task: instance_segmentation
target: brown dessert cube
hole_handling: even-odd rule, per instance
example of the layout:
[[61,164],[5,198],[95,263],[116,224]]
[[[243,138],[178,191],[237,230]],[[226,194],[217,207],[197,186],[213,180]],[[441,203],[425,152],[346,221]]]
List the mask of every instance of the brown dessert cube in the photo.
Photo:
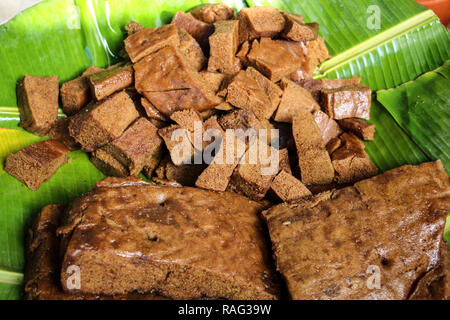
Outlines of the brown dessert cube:
[[301,43],[291,42],[284,40],[273,40],[269,38],[262,38],[258,41],[253,41],[251,49],[247,56],[250,64],[272,81],[276,82],[283,78],[300,69],[303,68],[304,52],[304,48]]
[[320,110],[318,110],[314,112],[313,116],[315,121],[321,132],[324,143],[327,144],[331,139],[336,138],[342,133],[342,131],[340,127],[336,121],[332,119],[326,114]]
[[178,50],[173,47],[165,47],[154,53],[149,55],[134,65],[135,73],[135,85],[138,92],[145,96],[163,115],[168,117],[175,111],[186,109],[194,109],[198,111],[204,111],[212,108],[221,102],[220,98],[216,97],[215,93],[209,90],[203,81],[199,73],[186,64],[184,57]]
[[321,108],[312,96],[309,91],[301,87],[295,83],[285,78],[282,81],[283,93],[281,101],[275,114],[273,119],[278,122],[285,122],[292,123],[292,120],[297,114],[305,112],[312,112]]
[[126,50],[132,62],[135,63],[150,54],[166,46],[178,46],[180,43],[177,27],[173,25],[166,25],[161,27],[145,29],[131,35],[124,40]]
[[313,194],[306,188],[304,184],[289,173],[283,170],[274,178],[271,185],[271,189],[272,193],[276,195],[281,201],[286,202],[292,202],[297,201]]
[[185,128],[178,125],[172,125],[158,130],[158,133],[164,141],[166,146],[169,151],[172,160],[175,165],[191,164],[195,154],[195,150],[192,144],[193,140],[191,136],[193,134]]
[[212,72],[214,71],[218,71],[225,74],[236,74],[240,69],[240,63],[239,59],[235,57],[236,52],[239,44],[238,41],[239,20],[224,20],[214,23],[214,33],[209,37],[210,51],[210,55],[208,63],[208,71]]
[[71,118],[69,125],[69,133],[82,147],[83,151],[91,152],[120,137],[124,131],[133,121],[139,117],[138,113],[133,102],[128,94],[122,91],[111,96],[106,99],[86,107],[79,113]]
[[125,27],[126,33],[127,31],[128,36],[132,35],[145,29],[145,27],[140,24],[139,23],[134,21],[130,21]]
[[241,43],[248,40],[252,40],[261,37],[275,37],[285,28],[285,20],[280,11],[272,7],[265,7],[261,6],[257,7],[244,8],[238,13],[236,17],[239,21],[239,42]]
[[318,35],[319,25],[316,23],[303,23],[302,20],[291,14],[287,14],[283,13],[286,23],[284,29],[281,34],[283,38],[293,41],[311,41],[316,39]]
[[61,118],[57,120],[48,133],[49,137],[54,140],[56,140],[60,142],[68,148],[68,149],[72,151],[80,149],[80,147],[77,143],[74,138],[71,137],[69,131],[68,127],[70,122],[70,118]]
[[90,160],[94,165],[98,169],[107,176],[121,177],[125,177],[129,176],[129,170],[112,155],[108,152],[102,148],[93,152]]
[[57,119],[59,87],[57,76],[49,77],[42,77],[27,75],[25,75],[22,80],[17,83],[17,100],[20,113],[20,126],[30,132],[40,136],[45,136]]
[[311,113],[306,112],[295,117],[294,116],[292,129],[299,160],[299,165],[301,172],[301,178],[302,182],[308,185],[317,184],[328,184],[332,182],[334,177],[334,169],[329,155],[325,147],[321,132],[314,119]]
[[125,167],[129,170],[129,175],[137,176],[148,162],[152,163],[154,158],[158,163],[161,158],[162,154],[163,141],[158,134],[158,129],[145,118],[141,118],[136,121],[117,139],[102,148],[106,152],[113,156],[116,159]]
[[45,141],[37,142],[21,150],[14,154],[9,155],[6,159],[4,170],[11,175],[28,186],[32,190],[37,190],[43,182],[48,181],[62,165],[68,161],[68,155],[69,151],[63,144],[56,140],[47,140]]
[[166,119],[146,98],[142,97],[141,100],[141,104],[144,110],[146,115],[149,119],[153,119],[161,121],[166,121]]
[[236,57],[241,61],[241,65],[245,67],[247,67],[250,63],[247,57],[248,54],[250,50],[250,41],[245,41],[240,47],[237,53],[236,52]]
[[166,156],[161,162],[156,169],[155,173],[158,178],[170,181],[175,181],[183,186],[194,186],[196,181],[201,173],[205,168],[205,164],[182,164],[177,166],[171,161],[170,156]]
[[223,83],[226,76],[222,73],[214,72],[202,71],[204,72],[200,72],[201,79],[202,79],[208,89],[212,92],[217,93],[221,88],[222,83]]
[[360,118],[370,120],[371,94],[372,94],[371,89],[363,85],[357,85],[353,86],[345,87],[337,89],[326,89],[322,90],[321,101],[322,110],[330,117],[338,120],[348,118]]
[[205,53],[209,52],[208,51],[208,37],[214,32],[214,28],[212,24],[204,22],[195,18],[191,13],[186,13],[182,11],[178,11],[173,18],[171,23],[179,28],[187,31],[200,45]]
[[327,143],[326,148],[327,150],[330,155],[335,151],[341,147],[342,143],[341,139],[337,138],[333,138]]
[[299,80],[294,80],[297,84],[309,91],[315,100],[319,102],[320,101],[321,91],[323,87],[322,82],[322,80],[308,79],[303,79]]
[[364,140],[374,140],[374,136],[376,129],[375,125],[374,124],[370,124],[360,119],[356,118],[349,118],[347,119],[343,119],[338,121],[340,126],[345,130],[350,132],[356,135],[360,138]]
[[115,92],[122,90],[132,85],[134,81],[133,69],[131,64],[126,64],[126,65],[106,70],[106,71],[94,74],[88,77],[91,90],[93,97],[97,100],[101,100],[109,96]]
[[377,174],[378,170],[364,150],[364,143],[351,133],[343,133],[341,138],[343,145],[331,155],[332,162],[336,172],[336,181],[341,184],[346,183],[353,183],[357,181],[371,177]]
[[324,61],[330,58],[330,56],[324,40],[323,38],[319,37],[315,40],[311,41],[306,44],[306,60],[304,63],[305,67],[304,69],[307,73],[312,74],[318,65]]
[[204,22],[209,23],[214,23],[221,20],[228,20],[233,18],[234,14],[234,10],[226,5],[221,3],[216,3],[214,4],[204,4],[200,5],[189,11],[195,18]]
[[62,84],[60,92],[61,93],[62,109],[66,115],[71,116],[79,112],[83,108],[92,100],[92,96],[87,77],[100,72],[104,71],[104,69],[93,66],[90,66],[81,76],[74,79],[66,82]]
[[187,129],[189,131],[194,132],[195,128],[195,123],[200,124],[200,128],[202,128],[203,121],[201,115],[196,111],[192,109],[185,109],[187,110],[183,110],[175,112],[170,116],[170,119],[177,123],[180,127]]
[[187,61],[187,64],[191,66],[195,70],[199,71],[203,69],[207,62],[207,59],[204,54],[200,46],[196,40],[184,29],[178,29],[178,32],[180,40],[179,50],[183,53]]

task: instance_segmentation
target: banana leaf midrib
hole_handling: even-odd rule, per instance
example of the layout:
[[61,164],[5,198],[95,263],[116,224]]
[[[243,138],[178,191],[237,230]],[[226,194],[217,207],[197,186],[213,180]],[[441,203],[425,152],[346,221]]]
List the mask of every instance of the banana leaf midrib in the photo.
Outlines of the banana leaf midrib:
[[319,79],[325,77],[330,72],[346,64],[351,61],[356,59],[389,42],[419,27],[434,21],[439,22],[437,17],[431,10],[427,10],[416,15],[388,29],[365,41],[360,43],[349,49],[335,56],[321,64],[315,72],[314,78]]
[[23,277],[24,277],[23,273],[16,272],[2,269],[0,269],[0,283],[16,285],[21,285],[23,281]]

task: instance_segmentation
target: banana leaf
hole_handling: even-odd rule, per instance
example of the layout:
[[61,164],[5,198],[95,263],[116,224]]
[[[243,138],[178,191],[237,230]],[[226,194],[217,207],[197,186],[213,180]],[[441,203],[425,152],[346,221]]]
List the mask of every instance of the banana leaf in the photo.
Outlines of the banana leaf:
[[[160,25],[168,22],[177,10],[185,10],[207,1],[105,0],[48,0],[27,10],[0,28],[0,67],[3,73],[0,82],[0,299],[20,299],[24,257],[23,253],[25,231],[31,220],[42,207],[49,203],[68,203],[91,188],[103,176],[90,162],[87,154],[80,151],[70,153],[71,162],[63,166],[50,181],[44,183],[38,191],[31,191],[3,171],[3,163],[7,155],[42,139],[26,132],[18,127],[19,115],[16,105],[15,88],[17,80],[25,74],[46,75],[58,75],[61,82],[74,78],[90,65],[105,66],[117,61],[124,34],[124,25],[130,20],[135,20],[147,27]],[[264,2],[292,12],[301,12],[308,20],[321,22],[321,34],[325,39],[334,58],[324,64],[317,70],[316,77],[337,77],[361,75],[365,83],[376,89],[389,88],[414,78],[441,65],[449,56],[449,46],[448,35],[439,24],[432,13],[413,1],[349,0],[292,0]],[[367,143],[367,150],[374,163],[383,171],[408,163],[415,164],[429,159],[382,105],[374,101],[370,121],[378,126],[375,141]],[[365,29],[368,3],[379,5],[382,10],[381,30]],[[237,10],[246,5],[243,1],[224,1]],[[250,6],[263,2],[249,1]]]
[[414,81],[408,82],[396,88],[387,90],[382,90],[377,93],[378,99],[392,115],[396,121],[424,151],[432,160],[441,159],[447,169],[447,173],[450,173],[450,76],[450,59],[443,66],[431,72],[425,74]]

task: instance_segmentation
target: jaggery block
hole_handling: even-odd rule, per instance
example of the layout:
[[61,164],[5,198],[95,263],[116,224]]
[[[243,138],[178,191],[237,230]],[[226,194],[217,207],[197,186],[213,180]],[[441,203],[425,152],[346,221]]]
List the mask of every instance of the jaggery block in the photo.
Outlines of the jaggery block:
[[186,59],[188,64],[194,69],[198,71],[202,70],[208,61],[203,52],[200,46],[196,40],[184,29],[178,29],[178,32],[180,40],[179,50],[183,53]]
[[239,42],[242,43],[248,40],[252,40],[261,37],[275,37],[285,28],[285,20],[280,11],[272,7],[259,6],[259,7],[242,8],[236,17],[239,21]]
[[177,26],[178,28],[186,30],[200,45],[205,53],[209,52],[208,51],[208,37],[214,32],[214,28],[212,24],[204,22],[195,18],[191,13],[186,13],[182,11],[178,11],[173,18],[171,24]]
[[225,4],[219,3],[213,4],[206,4],[200,5],[189,11],[195,18],[204,22],[209,23],[214,23],[221,20],[228,20],[233,18],[234,14],[234,10]]
[[303,183],[307,185],[320,184],[328,184],[332,182],[334,177],[334,169],[329,155],[325,147],[321,132],[314,119],[311,113],[306,112],[295,117],[294,116],[292,129],[297,151],[301,173],[301,179]]
[[202,71],[204,72],[200,72],[201,79],[202,79],[208,89],[212,92],[216,93],[220,90],[221,86],[224,81],[226,76],[223,74],[218,72],[214,72]]
[[139,23],[134,21],[130,21],[125,27],[125,31],[127,32],[128,36],[132,35],[145,29],[145,27],[140,24]]
[[282,37],[288,40],[295,41],[303,41],[301,42],[311,41],[317,39],[319,28],[319,23],[304,23],[298,18],[291,14],[287,14],[283,13],[286,23],[284,29],[281,34]]
[[146,115],[149,119],[153,119],[161,121],[166,121],[166,118],[155,108],[152,103],[145,98],[143,96],[141,99],[141,106],[142,106],[144,110]]
[[69,150],[63,144],[56,140],[47,140],[45,141],[37,142],[13,154],[9,155],[6,159],[4,170],[26,185],[32,190],[37,190],[43,182],[48,181],[62,165],[68,161],[68,156]]
[[40,136],[45,136],[57,119],[58,107],[59,86],[58,82],[59,78],[57,76],[47,77],[42,77],[27,75],[25,75],[22,80],[17,83],[17,99],[20,116],[20,126],[30,132]]
[[83,151],[91,152],[120,137],[124,131],[139,115],[131,98],[126,92],[122,91],[94,104],[92,104],[85,108],[79,113],[71,118],[69,125],[69,133],[82,147]]
[[158,130],[158,133],[164,141],[166,146],[169,151],[172,160],[175,165],[191,164],[195,154],[195,150],[192,144],[193,139],[191,137],[192,133],[188,130],[178,125],[172,125]]
[[245,41],[240,47],[237,53],[236,52],[236,57],[241,61],[241,65],[245,67],[246,67],[250,64],[248,59],[247,56],[251,48],[250,41]]
[[48,133],[49,137],[54,140],[57,140],[67,147],[68,149],[72,151],[80,149],[80,147],[77,143],[74,138],[71,137],[69,131],[68,127],[70,122],[70,118],[61,118],[57,120]]
[[121,163],[109,153],[102,148],[97,150],[93,152],[90,159],[94,166],[107,176],[120,177],[124,177],[129,176],[129,170]]
[[335,151],[341,147],[342,143],[341,139],[337,138],[333,138],[327,143],[326,148],[327,150],[330,155]]
[[239,20],[223,20],[214,23],[214,33],[209,37],[210,51],[210,55],[208,63],[208,71],[212,72],[214,71],[218,71],[225,74],[236,74],[241,68],[240,60],[235,55],[239,44],[238,41]]
[[297,201],[312,194],[305,185],[291,174],[283,170],[272,180],[271,186],[271,192],[277,196],[281,201],[286,202],[292,202]]
[[187,110],[183,110],[175,112],[170,116],[170,119],[177,123],[177,124],[183,128],[187,129],[189,131],[194,132],[195,128],[195,123],[199,124],[199,127],[202,128],[203,121],[201,115],[196,111],[192,109],[185,109]]
[[351,86],[334,89],[326,89],[322,90],[321,101],[322,110],[330,117],[337,120],[348,118],[360,118],[370,120],[371,96],[372,92],[370,88],[369,88],[361,84],[359,85]]
[[313,114],[314,119],[320,130],[324,143],[327,144],[331,139],[336,138],[342,133],[342,130],[337,122],[329,117],[329,116],[320,110],[316,110]]
[[91,92],[94,98],[99,101],[109,96],[115,92],[122,90],[132,85],[134,81],[134,74],[133,70],[132,65],[128,63],[122,66],[106,70],[106,71],[94,74],[88,77]]
[[282,81],[283,93],[281,101],[275,114],[273,119],[278,122],[285,122],[292,123],[292,119],[299,113],[308,112],[312,112],[321,109],[319,105],[314,99],[309,91],[301,87],[292,81],[285,78]]
[[307,52],[305,57],[306,59],[304,63],[304,69],[308,74],[312,75],[317,66],[324,61],[330,58],[330,56],[324,40],[323,38],[319,37],[312,41],[311,41],[306,44],[306,52]]
[[374,124],[370,124],[360,119],[356,118],[350,118],[346,119],[338,120],[339,125],[345,130],[350,132],[356,135],[360,138],[364,140],[374,140],[374,136],[376,129],[375,125]]
[[182,164],[177,166],[171,161],[170,156],[166,156],[159,164],[155,171],[156,176],[161,179],[171,181],[175,181],[183,186],[194,186],[196,181],[201,173],[205,168],[205,164]]
[[166,46],[178,46],[180,43],[177,27],[173,25],[166,25],[161,27],[145,29],[129,36],[124,40],[126,50],[132,62],[135,63],[146,56]]

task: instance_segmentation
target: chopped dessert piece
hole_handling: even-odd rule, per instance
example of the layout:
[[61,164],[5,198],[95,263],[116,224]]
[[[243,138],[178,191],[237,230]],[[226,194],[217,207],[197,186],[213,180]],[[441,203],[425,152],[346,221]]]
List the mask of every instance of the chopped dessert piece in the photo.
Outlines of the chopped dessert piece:
[[311,41],[317,39],[319,27],[318,23],[303,23],[303,21],[297,17],[291,14],[285,14],[283,11],[283,15],[286,21],[284,29],[281,34],[281,36],[288,40],[297,41]]
[[320,80],[322,85],[323,89],[337,89],[345,87],[359,85],[361,82],[361,78],[356,76],[351,77],[353,78],[332,79],[325,79],[325,78]]
[[[279,171],[279,159],[278,150],[266,144],[260,143],[259,139],[256,139],[244,155],[236,169],[235,169],[231,179],[231,184],[233,185],[234,189],[250,198],[251,200],[259,201],[263,199],[270,188],[272,181]],[[268,156],[263,159],[267,160],[267,163],[263,163],[261,159],[261,154],[265,154]],[[274,157],[276,161],[275,167],[271,162]],[[266,150],[262,152],[261,148],[266,148]],[[277,155],[273,156],[275,152]]]
[[364,150],[364,143],[351,133],[345,133],[340,137],[344,145],[334,152],[331,156],[332,162],[336,172],[336,181],[341,184],[346,183],[353,183],[360,180],[371,177],[377,174],[378,170]]
[[281,82],[283,89],[283,94],[281,98],[281,101],[275,114],[273,119],[278,122],[285,122],[292,123],[292,120],[297,114],[305,112],[312,112],[321,108],[309,92],[292,81],[285,78]]
[[321,91],[323,87],[322,82],[322,80],[308,79],[302,79],[295,81],[295,82],[310,92],[314,99],[319,102],[320,101]]
[[146,116],[150,119],[154,119],[162,121],[166,121],[166,118],[149,102],[146,98],[142,97],[141,100],[141,104],[145,112]]
[[312,114],[308,112],[305,112],[293,118],[293,126],[292,128],[299,160],[299,165],[301,172],[301,179],[303,183],[307,185],[320,184],[328,184],[332,182],[334,177],[334,169],[329,155],[327,151],[319,128],[316,123]]
[[58,140],[60,142],[64,145],[71,151],[77,150],[81,148],[80,147],[77,143],[70,135],[69,131],[68,126],[70,122],[70,118],[61,118],[57,120],[48,133],[49,137],[54,140]]
[[370,124],[360,119],[356,118],[349,118],[347,119],[343,119],[338,121],[339,124],[344,130],[349,131],[353,133],[359,137],[364,140],[374,140],[374,136],[376,129],[375,125],[374,124]]
[[124,66],[120,66],[116,68],[106,70],[106,71],[94,74],[88,77],[91,90],[92,94],[96,100],[101,100],[109,96],[115,92],[122,90],[132,85],[134,81],[133,69],[131,64],[125,64]]
[[331,139],[336,138],[342,133],[342,130],[336,121],[332,119],[326,114],[320,110],[316,110],[313,114],[314,119],[320,130],[324,143],[327,144]]
[[163,142],[158,133],[158,128],[156,127],[144,118],[139,118],[123,133],[121,137],[106,145],[102,149],[116,159],[125,167],[128,169],[129,175],[137,176],[148,162],[158,162],[161,160],[163,148]]
[[195,155],[195,150],[192,144],[193,139],[191,137],[192,133],[185,128],[178,125],[172,125],[158,130],[158,133],[164,141],[166,146],[169,151],[172,160],[175,165],[191,164],[193,159]]
[[125,31],[127,32],[128,36],[132,35],[141,31],[145,29],[145,27],[140,24],[139,23],[134,21],[130,21],[125,27]]
[[149,55],[134,65],[135,73],[135,85],[138,92],[144,95],[163,115],[168,117],[174,112],[178,110],[189,109],[194,109],[198,111],[204,111],[212,108],[223,101],[216,96],[214,92],[210,91],[202,80],[200,74],[187,65],[185,60],[181,53],[176,49],[172,47],[165,47],[158,51]]
[[177,166],[171,161],[170,156],[166,156],[161,162],[155,171],[156,176],[161,179],[172,181],[176,181],[178,183],[183,186],[194,186],[196,181],[201,173],[205,168],[205,164],[192,164],[190,165],[186,164],[182,164]]
[[238,41],[239,20],[223,20],[214,23],[214,33],[209,37],[210,53],[208,64],[208,71],[212,72],[217,71],[226,74],[236,74],[241,68],[240,60],[235,55],[239,44]]
[[303,68],[304,60],[304,52],[305,50],[303,44],[298,42],[291,42],[284,40],[273,40],[269,38],[262,38],[258,41],[253,41],[251,49],[247,56],[250,64],[272,81],[276,82],[296,71]]
[[102,148],[97,150],[93,152],[90,160],[94,165],[100,171],[107,176],[121,177],[125,177],[129,176],[129,170],[120,162],[113,156]]
[[39,77],[37,76],[25,75],[22,80],[17,83],[17,101],[20,114],[20,126],[32,133],[41,136],[45,136],[51,128],[57,119],[58,107],[59,85],[57,76],[47,77]]
[[252,40],[261,37],[273,37],[278,35],[285,28],[285,20],[280,11],[272,7],[259,6],[259,7],[244,8],[239,11],[236,17],[239,21],[239,42],[242,43],[248,40]]
[[179,49],[184,55],[186,59],[188,64],[194,69],[198,71],[202,70],[207,63],[207,59],[204,54],[200,46],[196,40],[184,29],[178,29],[180,41]]
[[253,111],[257,118],[261,120],[266,119],[270,119],[277,107],[279,103],[282,92],[278,86],[271,82],[256,70],[250,67],[244,71],[240,71],[229,85],[227,89],[227,96],[226,101],[236,107]]
[[310,42],[306,44],[306,49],[307,53],[306,54],[305,69],[304,69],[307,73],[312,74],[318,65],[324,61],[330,58],[330,56],[324,40],[323,38],[319,37],[317,39]]
[[74,79],[66,82],[62,84],[60,92],[61,93],[62,109],[67,116],[71,116],[79,112],[83,108],[92,100],[92,96],[87,77],[103,71],[105,70],[94,66],[90,66],[81,76]]
[[370,120],[371,95],[372,93],[371,89],[363,85],[357,85],[353,86],[345,87],[337,89],[326,89],[322,90],[321,100],[322,110],[331,118],[339,120],[347,118],[360,118]]
[[292,172],[290,162],[289,153],[287,148],[284,148],[279,150],[279,171],[283,171],[282,170],[290,174],[292,174]]
[[312,194],[304,185],[304,184],[289,173],[283,170],[273,179],[271,186],[271,190],[281,201],[286,202],[290,202],[297,201]]
[[441,248],[446,217],[450,206],[450,188],[447,174],[441,162],[425,163],[418,166],[404,166],[339,190],[320,194],[310,200],[292,204],[280,204],[263,213],[267,221],[277,266],[286,281],[290,296],[297,300],[329,300],[408,299],[413,296],[421,279],[428,278],[442,262]]
[[297,83],[297,85],[300,81],[305,80],[311,80],[311,74],[307,73],[303,68],[298,70],[297,70],[287,76],[287,78]]
[[128,94],[122,91],[111,96],[106,99],[86,107],[79,113],[71,118],[69,125],[69,133],[82,147],[83,151],[91,152],[120,137],[124,131],[133,121],[139,117],[138,113],[133,102]]
[[212,72],[204,71],[200,73],[201,79],[202,79],[208,89],[212,92],[217,93],[220,89],[223,82],[225,78],[225,75],[221,73],[216,72]]
[[[98,183],[95,189],[73,203],[57,233],[63,236],[67,246],[64,251],[61,274],[61,282],[65,291],[71,293],[110,294],[126,294],[133,291],[142,292],[153,291],[175,299],[224,298],[229,299],[277,299],[279,290],[276,277],[271,266],[270,251],[265,240],[264,229],[258,215],[263,206],[236,194],[212,192],[189,187],[179,188],[158,186],[136,178],[129,179],[108,178]],[[80,289],[67,287],[70,275],[67,271],[70,265],[80,266]]]
[[63,144],[56,140],[47,140],[45,141],[37,142],[15,153],[10,155],[6,158],[4,170],[11,175],[26,185],[32,190],[37,190],[43,182],[48,181],[64,163],[68,162],[68,155],[69,151]]
[[126,50],[132,62],[135,63],[150,54],[166,46],[178,46],[180,43],[177,27],[173,25],[166,25],[161,27],[145,29],[141,31],[131,35],[124,40]]
[[245,41],[240,47],[237,53],[236,52],[236,57],[241,61],[241,65],[245,67],[247,67],[250,63],[247,57],[248,54],[250,50],[250,43],[249,41]]
[[205,53],[209,52],[208,51],[208,37],[214,32],[214,28],[212,24],[204,22],[195,18],[191,13],[186,13],[182,11],[178,11],[173,18],[171,24],[177,26],[178,28],[186,30],[200,45]]
[[333,138],[327,143],[326,148],[327,150],[330,155],[341,147],[342,143],[341,139],[337,138]]
[[195,18],[204,22],[209,23],[214,23],[218,21],[232,19],[234,15],[234,10],[226,5],[221,3],[217,3],[213,4],[206,4],[200,5],[189,11]]
[[185,109],[187,110],[178,111],[173,113],[170,117],[170,119],[177,123],[180,126],[192,132],[194,132],[195,128],[195,122],[200,123],[202,126],[203,122],[201,115],[196,111],[191,109]]

